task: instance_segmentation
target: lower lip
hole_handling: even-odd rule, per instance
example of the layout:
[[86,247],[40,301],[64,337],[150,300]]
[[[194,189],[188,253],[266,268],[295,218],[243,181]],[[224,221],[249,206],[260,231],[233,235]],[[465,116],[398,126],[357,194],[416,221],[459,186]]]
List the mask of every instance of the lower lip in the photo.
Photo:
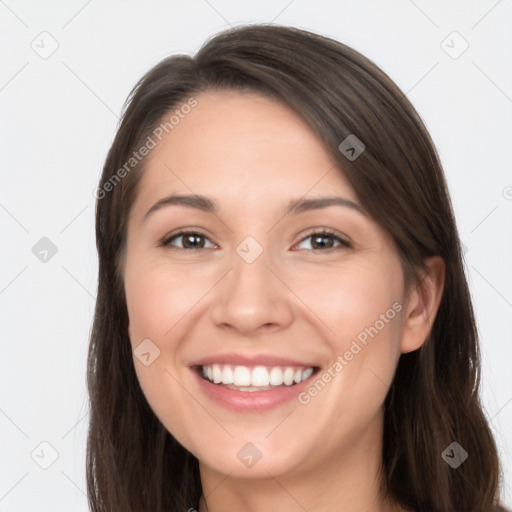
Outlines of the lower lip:
[[198,381],[200,387],[203,392],[210,400],[227,409],[237,412],[258,412],[270,410],[278,407],[294,399],[310,385],[311,379],[316,376],[316,372],[310,377],[303,382],[290,386],[281,386],[271,390],[248,392],[232,390],[224,386],[214,384],[200,376],[196,369],[190,368]]

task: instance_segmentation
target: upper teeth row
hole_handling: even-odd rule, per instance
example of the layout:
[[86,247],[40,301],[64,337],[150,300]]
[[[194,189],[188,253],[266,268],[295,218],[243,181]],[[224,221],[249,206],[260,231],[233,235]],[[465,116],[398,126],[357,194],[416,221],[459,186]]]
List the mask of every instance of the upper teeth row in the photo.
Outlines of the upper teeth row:
[[262,387],[270,385],[278,386],[284,384],[289,386],[295,383],[299,383],[305,380],[311,376],[313,372],[313,368],[293,367],[271,367],[257,366],[253,368],[242,366],[238,366],[213,364],[213,365],[202,366],[202,370],[203,376],[214,383],[233,384],[236,386],[253,386]]

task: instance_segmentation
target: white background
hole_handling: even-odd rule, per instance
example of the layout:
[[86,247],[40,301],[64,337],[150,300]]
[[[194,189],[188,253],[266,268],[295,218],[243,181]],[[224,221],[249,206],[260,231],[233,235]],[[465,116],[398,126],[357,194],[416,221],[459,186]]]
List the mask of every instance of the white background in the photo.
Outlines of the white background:
[[[451,191],[461,237],[467,249],[466,262],[481,335],[483,362],[483,403],[497,440],[505,469],[505,503],[512,506],[512,270],[512,140],[512,1],[385,1],[267,0],[252,3],[226,0],[128,2],[89,0],[50,2],[0,0],[0,226],[2,237],[0,256],[0,512],[86,511],[84,457],[87,426],[87,398],[85,386],[85,362],[95,297],[97,265],[94,232],[94,190],[115,131],[121,106],[131,88],[147,69],[172,53],[195,53],[206,38],[231,25],[255,22],[273,22],[313,30],[351,45],[376,62],[404,90],[425,121],[439,149]],[[467,50],[454,60],[440,43],[455,30],[470,44]],[[48,237],[59,251],[44,264],[31,251],[40,238]],[[30,46],[51,49],[51,37],[58,42],[57,50],[44,60]],[[461,39],[452,35],[445,41],[453,53],[463,48]]]

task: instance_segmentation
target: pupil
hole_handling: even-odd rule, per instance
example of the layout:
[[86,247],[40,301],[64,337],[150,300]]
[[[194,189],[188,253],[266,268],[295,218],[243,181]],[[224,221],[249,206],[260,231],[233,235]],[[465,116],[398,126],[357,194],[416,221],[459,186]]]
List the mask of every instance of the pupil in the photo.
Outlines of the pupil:
[[[201,235],[190,234],[185,236],[184,237],[184,241],[183,243],[184,247],[189,247],[196,248],[199,246],[193,243],[194,238],[197,242],[197,239],[201,238]],[[189,242],[192,240],[192,243]]]
[[[318,247],[332,247],[332,239],[333,238],[328,235],[321,235],[313,237],[313,247],[317,246]],[[331,243],[320,242],[318,245],[317,241],[320,240],[324,240],[325,242],[325,239],[330,239]]]

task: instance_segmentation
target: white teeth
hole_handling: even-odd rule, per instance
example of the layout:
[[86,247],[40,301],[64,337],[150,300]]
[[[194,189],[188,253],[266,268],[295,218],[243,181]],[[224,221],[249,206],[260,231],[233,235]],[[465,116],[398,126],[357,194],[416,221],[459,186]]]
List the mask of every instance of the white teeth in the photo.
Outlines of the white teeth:
[[237,386],[251,386],[251,372],[249,368],[242,366],[237,366],[234,371],[233,378],[233,384]]
[[252,370],[251,381],[252,386],[260,387],[269,386],[269,373],[265,367],[258,366],[260,367],[256,367]]
[[232,384],[234,383],[234,379],[233,370],[231,366],[225,365],[224,366],[222,373],[222,383],[225,384]]
[[214,364],[212,368],[213,380],[214,383],[220,383],[222,380],[222,373],[220,368],[218,364]]
[[216,384],[232,385],[236,387],[241,391],[252,390],[251,388],[262,388],[269,389],[273,386],[280,386],[284,385],[289,386],[299,383],[309,378],[313,373],[313,367],[271,367],[259,366],[253,367],[237,366],[218,364],[202,366],[202,373],[203,377]]
[[294,380],[294,369],[289,367],[284,371],[283,378],[284,384],[288,386],[292,385]]
[[277,367],[275,367],[271,369],[269,377],[269,383],[272,385],[279,386],[283,384],[283,373],[281,369]]
[[308,368],[302,372],[302,381],[306,380],[313,374],[313,370],[312,368]]

